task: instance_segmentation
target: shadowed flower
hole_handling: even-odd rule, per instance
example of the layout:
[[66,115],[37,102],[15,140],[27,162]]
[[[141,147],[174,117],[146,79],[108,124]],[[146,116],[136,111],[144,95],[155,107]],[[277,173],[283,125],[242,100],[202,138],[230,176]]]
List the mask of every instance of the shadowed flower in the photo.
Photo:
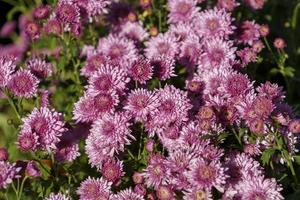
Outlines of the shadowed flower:
[[45,78],[51,75],[52,73],[53,67],[51,63],[48,63],[43,60],[42,60],[38,58],[34,58],[36,59],[32,59],[27,62],[28,69],[36,76],[39,78]]

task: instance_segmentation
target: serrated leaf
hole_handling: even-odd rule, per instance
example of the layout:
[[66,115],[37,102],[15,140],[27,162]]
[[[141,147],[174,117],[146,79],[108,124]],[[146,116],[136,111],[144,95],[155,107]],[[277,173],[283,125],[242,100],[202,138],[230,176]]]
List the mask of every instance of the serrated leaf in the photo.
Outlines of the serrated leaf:
[[273,155],[274,155],[275,151],[274,149],[269,149],[265,150],[262,154],[261,159],[263,163],[264,166],[270,163],[270,160]]

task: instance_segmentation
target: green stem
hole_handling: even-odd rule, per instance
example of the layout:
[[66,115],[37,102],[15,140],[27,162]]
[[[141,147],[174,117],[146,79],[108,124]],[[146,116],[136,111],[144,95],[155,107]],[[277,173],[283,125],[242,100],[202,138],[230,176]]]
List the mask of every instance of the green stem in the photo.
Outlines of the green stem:
[[18,199],[16,200],[21,200],[23,190],[26,179],[27,181],[28,176],[25,176],[22,181],[21,184],[19,191]]
[[16,195],[17,200],[18,198],[18,191],[15,186],[13,182],[12,184],[12,187]]
[[4,2],[13,6],[18,6],[18,3],[13,0],[1,0]]
[[10,105],[14,111],[19,121],[21,121],[21,117],[19,113],[15,104],[12,99],[8,93],[8,92],[2,90],[2,93],[5,94],[6,98],[7,96],[7,100]]
[[297,25],[297,19],[300,7],[300,2],[298,2],[294,9],[292,19],[292,28],[295,29]]
[[141,132],[139,144],[138,159],[140,159],[140,155],[142,150],[143,136],[144,130],[143,132],[144,127],[142,123],[141,128]]
[[134,160],[135,160],[135,157],[134,156],[129,149],[127,151],[130,157]]
[[274,59],[278,66],[279,66],[279,64],[278,60],[273,51],[266,37],[263,38],[268,50],[270,51]]

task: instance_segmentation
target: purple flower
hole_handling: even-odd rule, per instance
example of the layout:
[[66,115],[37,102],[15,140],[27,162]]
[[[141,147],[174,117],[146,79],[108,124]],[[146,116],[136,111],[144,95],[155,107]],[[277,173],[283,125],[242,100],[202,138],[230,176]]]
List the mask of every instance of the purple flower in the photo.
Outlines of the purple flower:
[[7,22],[1,27],[0,32],[0,37],[7,37],[11,35],[15,29],[16,27],[16,21],[9,21]]
[[134,173],[132,177],[133,182],[136,184],[142,184],[144,182],[144,178],[141,173],[137,172],[134,172]]
[[249,92],[253,87],[253,86],[248,77],[245,75],[238,73],[234,73],[227,77],[227,78],[225,82],[225,90],[227,94],[233,97],[242,96]]
[[40,28],[39,24],[38,24],[34,22],[28,22],[25,27],[25,32],[30,39],[34,40],[39,38],[40,36]]
[[133,63],[128,70],[130,75],[132,79],[141,83],[144,84],[146,83],[146,81],[151,79],[153,74],[153,69],[152,65],[151,65],[149,60],[143,58],[139,58],[139,59],[133,62]]
[[42,5],[37,7],[33,10],[33,14],[34,18],[41,20],[44,19],[48,18],[50,14],[51,8],[49,5]]
[[51,75],[52,73],[53,67],[51,63],[48,63],[43,60],[39,59],[40,58],[36,58],[34,59],[30,59],[27,63],[28,68],[33,74],[39,78],[45,78]]
[[0,189],[7,188],[8,185],[12,183],[14,178],[18,178],[19,176],[17,174],[20,170],[22,168],[17,168],[16,169],[15,164],[11,164],[7,162],[1,161],[0,162]]
[[113,194],[110,200],[144,200],[144,198],[140,195],[132,191],[132,189],[127,189],[123,190],[114,195]]
[[65,25],[76,23],[79,23],[80,19],[80,13],[79,9],[76,4],[72,3],[72,0],[71,2],[67,2],[67,1],[62,0],[60,1],[59,1],[57,6],[55,10],[56,17],[59,21]]
[[61,24],[57,19],[53,18],[54,19],[50,19],[44,26],[44,30],[46,34],[50,34],[59,35],[62,33],[62,28]]
[[39,80],[28,70],[19,70],[11,76],[10,80],[8,81],[7,86],[14,95],[20,97],[30,98],[36,95],[39,82]]
[[105,56],[101,54],[99,54],[89,55],[84,66],[81,70],[81,74],[87,77],[89,77],[95,73],[101,66],[103,66],[107,65],[108,61],[108,58]]
[[120,26],[120,30],[119,35],[123,37],[125,37],[132,40],[141,42],[145,40],[149,37],[149,35],[143,27],[141,23],[137,22],[132,22],[128,21]]
[[13,57],[1,56],[0,59],[0,87],[6,87],[8,82],[11,78],[11,76],[14,71],[16,67],[15,63],[15,59]]
[[235,0],[218,0],[217,7],[220,9],[224,8],[224,9],[228,11],[232,11],[241,4]]
[[238,36],[237,38],[240,43],[242,43],[252,45],[254,41],[258,40],[260,36],[260,26],[253,21],[244,21],[242,25],[240,26],[239,27],[237,31],[238,32]]
[[119,180],[120,180],[122,176],[124,176],[125,173],[123,171],[123,162],[118,160],[116,161],[112,160],[108,160],[110,161],[105,162],[102,167],[101,171],[102,177],[106,179],[106,180],[110,182],[115,183]]
[[265,1],[266,0],[244,0],[245,3],[250,7],[255,10],[262,9],[264,5]]
[[182,42],[180,48],[180,60],[179,58],[180,63],[186,66],[187,67],[193,67],[198,61],[202,51],[202,45],[200,42],[198,37],[190,36],[191,37],[187,37],[187,39]]
[[161,80],[166,80],[172,77],[178,76],[175,73],[175,63],[174,59],[162,57],[159,57],[152,59],[150,62],[153,67],[154,76]]
[[169,12],[171,12],[168,15],[168,22],[171,23],[186,22],[190,21],[195,17],[199,10],[199,9],[200,8],[196,7],[197,4],[197,0],[169,0],[168,3]]
[[173,200],[174,198],[174,193],[171,188],[170,186],[160,185],[156,190],[156,194],[158,198],[158,199],[163,200]]
[[35,145],[37,145],[35,139],[38,139],[38,147],[49,151],[52,149],[57,149],[56,145],[60,140],[60,136],[67,130],[64,127],[64,123],[62,120],[62,115],[54,110],[50,110],[49,108],[45,107],[41,107],[40,109],[34,108],[33,110],[26,118],[22,119],[23,123],[18,140],[19,146],[22,149],[29,150],[35,150]]
[[70,197],[67,196],[61,193],[56,193],[58,194],[51,193],[48,197],[43,200],[71,200]]
[[85,8],[84,9],[87,15],[90,20],[94,17],[96,17],[102,14],[107,13],[107,8],[111,3],[111,1],[107,0],[87,0],[89,1],[83,0],[76,0],[77,5],[81,8]]
[[292,120],[289,124],[288,129],[289,127],[289,131],[296,134],[296,133],[300,133],[300,119],[296,119]]
[[6,148],[0,148],[0,161],[7,161],[9,156],[8,152]]
[[30,160],[27,164],[25,171],[26,175],[32,177],[40,177],[41,175],[40,171],[35,163],[36,162],[31,161]]
[[94,200],[100,197],[104,200],[109,200],[111,195],[111,190],[110,192],[111,187],[111,183],[101,178],[102,179],[96,178],[98,179],[88,177],[87,179],[82,182],[81,182],[80,186],[77,190],[77,194],[80,196],[80,200]]
[[159,103],[159,99],[157,94],[153,92],[143,89],[138,89],[134,90],[129,93],[126,105],[125,105],[124,109],[129,111],[130,114],[134,117],[136,122],[137,121],[146,122],[147,120],[150,116],[155,116],[158,110]]
[[221,37],[226,38],[233,33],[234,28],[235,27],[231,25],[233,19],[231,17],[224,9],[220,9],[214,8],[216,9],[210,9],[200,12],[197,16],[194,21],[195,25],[197,28],[197,32],[206,39],[211,38]]
[[55,152],[55,159],[57,159],[59,161],[64,162],[66,161],[71,162],[75,160],[79,155],[80,157],[79,146],[78,144],[69,144],[67,145],[63,145],[62,147],[58,147],[58,148]]
[[145,43],[146,47],[145,50],[145,54],[148,59],[155,59],[159,57],[169,58],[173,59],[178,52],[179,46],[175,37],[176,36],[167,33],[163,34],[160,33],[160,34],[155,37],[151,37],[150,40]]
[[185,191],[182,192],[184,193],[183,200],[200,200],[198,199],[205,200],[213,200],[212,195],[210,191],[211,190],[205,190],[200,187],[194,187],[190,189],[188,189]]

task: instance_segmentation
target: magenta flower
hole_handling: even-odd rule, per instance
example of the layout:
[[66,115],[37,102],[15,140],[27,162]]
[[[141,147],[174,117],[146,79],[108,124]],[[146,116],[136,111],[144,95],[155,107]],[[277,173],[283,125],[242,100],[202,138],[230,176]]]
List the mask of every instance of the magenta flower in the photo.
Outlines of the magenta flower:
[[235,0],[218,0],[217,6],[219,9],[223,9],[222,8],[226,10],[231,12],[232,11],[241,4]]
[[70,197],[67,196],[61,193],[56,193],[58,194],[51,193],[48,197],[43,200],[71,200]]
[[157,57],[157,58],[151,60],[151,64],[153,67],[154,76],[161,80],[166,80],[172,77],[178,76],[175,73],[175,63],[174,59],[161,57]]
[[0,59],[0,87],[6,87],[8,83],[11,78],[11,76],[14,71],[16,67],[15,63],[15,59],[13,57],[1,56]]
[[196,15],[198,13],[199,9],[196,5],[197,5],[197,1],[195,0],[169,0],[168,3],[169,12],[171,12],[168,15],[168,22],[170,23],[187,22],[192,20]]
[[107,65],[108,59],[107,57],[101,54],[99,54],[89,55],[84,66],[81,70],[81,74],[87,77],[89,77],[95,73],[101,66],[103,66]]
[[33,133],[28,130],[21,132],[18,137],[17,144],[17,145],[20,150],[25,152],[30,151],[35,151],[39,145],[40,145],[38,141],[39,139],[38,135],[33,132]]
[[58,147],[58,148],[55,152],[55,159],[57,159],[59,161],[64,162],[66,161],[71,162],[75,160],[76,158],[80,156],[79,147],[79,145],[77,144],[71,144],[67,145],[63,145],[62,147]]
[[141,23],[137,22],[132,22],[128,21],[120,26],[120,30],[119,35],[123,37],[125,37],[132,40],[141,42],[147,39],[148,39],[149,35],[143,27]]
[[170,186],[160,185],[156,190],[156,194],[159,199],[162,200],[173,200],[174,198],[174,193],[171,188]]
[[110,200],[130,200],[128,199],[133,200],[144,200],[144,198],[140,195],[132,191],[132,189],[127,189],[123,190],[114,195],[113,194]]
[[100,197],[104,200],[109,200],[111,195],[111,190],[110,192],[111,187],[111,183],[106,181],[101,178],[102,179],[96,178],[98,179],[88,177],[88,178],[83,181],[80,185],[80,186],[77,190],[77,194],[80,196],[80,200],[94,200]]
[[115,183],[119,180],[120,180],[122,176],[124,176],[125,173],[123,171],[123,162],[118,160],[116,161],[110,160],[106,162],[105,162],[102,167],[101,171],[102,177],[106,179],[106,180],[110,182]]
[[65,25],[66,25],[74,23],[79,23],[80,19],[80,12],[78,6],[71,1],[72,2],[69,2],[64,0],[60,0],[55,10],[56,17],[59,21]]
[[40,28],[39,24],[38,24],[34,22],[28,22],[25,27],[25,32],[30,39],[34,40],[39,38],[40,36]]
[[41,173],[34,161],[29,161],[27,164],[25,171],[26,175],[32,177],[40,177],[41,175]]
[[187,189],[187,190],[182,193],[184,193],[183,200],[200,200],[198,199],[205,200],[213,200],[212,195],[210,191],[211,190],[205,190],[200,187],[193,187],[195,188]]
[[53,67],[51,63],[48,63],[43,60],[39,59],[30,59],[27,63],[28,68],[36,77],[41,78],[45,78],[51,75],[52,73]]
[[20,97],[30,98],[36,95],[39,82],[39,80],[28,70],[19,70],[11,76],[10,80],[8,81],[7,86],[14,95]]
[[133,62],[133,63],[128,70],[130,77],[135,81],[137,81],[143,84],[145,84],[148,79],[149,81],[152,77],[153,73],[153,69],[152,65],[151,65],[149,60],[143,58],[139,58],[139,59]]
[[6,148],[0,148],[0,161],[7,161],[9,156],[8,152]]
[[7,188],[8,185],[12,183],[14,178],[18,178],[19,176],[17,175],[21,168],[19,168],[15,167],[15,164],[11,164],[7,162],[1,161],[0,162],[0,189]]
[[253,21],[244,21],[242,25],[238,28],[238,41],[242,43],[252,45],[254,41],[258,40],[260,36],[260,26]]
[[37,7],[33,10],[33,14],[34,18],[38,19],[39,20],[45,19],[49,17],[51,9],[51,6],[47,5],[42,5]]
[[265,1],[266,0],[244,0],[245,3],[250,7],[255,10],[262,9],[264,5]]
[[58,20],[54,18],[55,19],[50,19],[44,26],[44,30],[46,34],[50,34],[59,35],[62,33],[62,28],[61,24]]

